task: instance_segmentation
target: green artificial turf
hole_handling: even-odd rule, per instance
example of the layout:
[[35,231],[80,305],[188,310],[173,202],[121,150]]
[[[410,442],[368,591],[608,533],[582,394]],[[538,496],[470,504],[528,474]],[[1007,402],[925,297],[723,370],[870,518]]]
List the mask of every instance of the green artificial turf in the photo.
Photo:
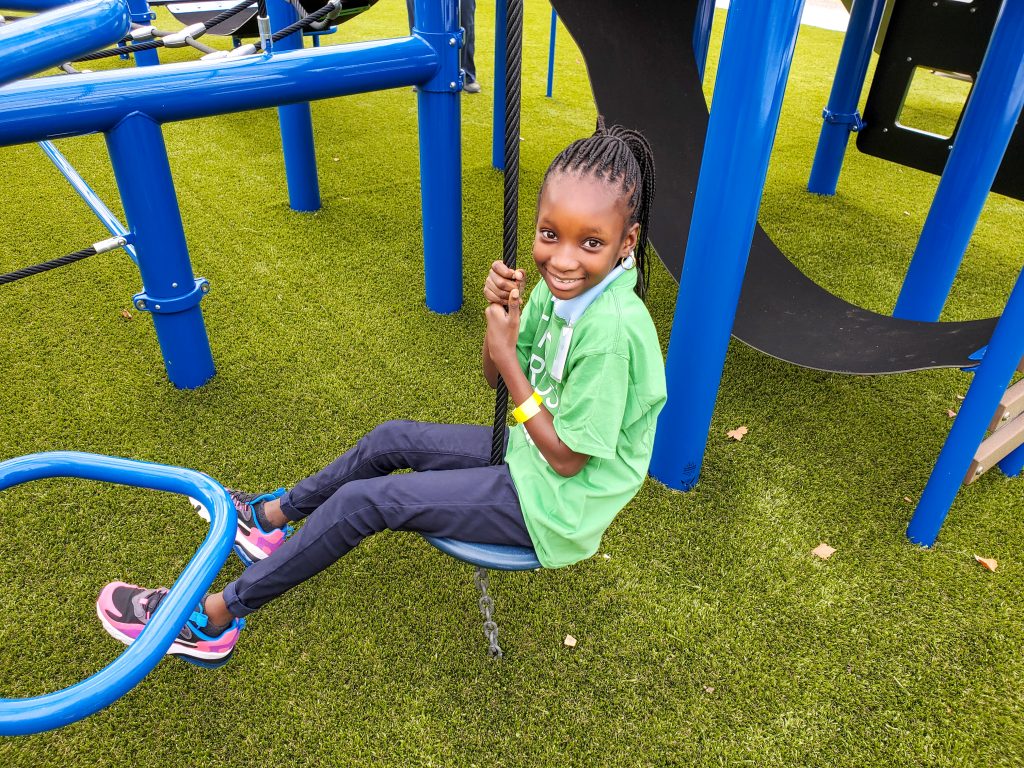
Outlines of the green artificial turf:
[[[57,732],[0,741],[0,765],[315,765],[518,766],[567,765],[1020,765],[1024,761],[1023,484],[992,472],[960,492],[934,550],[912,546],[903,531],[971,377],[956,370],[880,378],[846,377],[797,369],[732,343],[698,488],[683,495],[650,481],[608,531],[598,556],[568,569],[492,576],[505,659],[488,661],[468,567],[439,554],[414,535],[383,534],[370,539],[339,564],[252,616],[230,665],[210,673],[169,658],[110,708]],[[275,113],[269,110],[167,125],[164,132],[194,267],[214,288],[202,304],[218,375],[199,391],[177,391],[167,382],[149,316],[127,311],[140,279],[127,257],[114,252],[0,289],[0,459],[58,448],[90,451],[197,468],[234,487],[261,490],[291,483],[326,463],[381,420],[399,417],[487,424],[494,402],[478,370],[486,266],[500,254],[501,176],[489,167],[493,4],[478,4],[478,63],[484,94],[464,97],[465,308],[449,317],[428,313],[423,298],[415,98],[408,87],[313,105],[323,210],[303,215],[288,210]],[[71,685],[110,663],[122,650],[95,618],[94,597],[106,581],[170,584],[202,541],[206,528],[181,497],[79,481],[52,479],[0,493],[0,695],[22,698]],[[850,151],[836,197],[812,197],[804,188],[842,36],[805,27],[800,35],[760,218],[767,231],[808,275],[847,299],[882,313],[891,310],[938,179]],[[35,145],[0,150],[0,272],[58,256],[102,239],[105,232]],[[544,98],[549,6],[528,0],[524,62],[521,258],[528,261],[534,196],[544,167],[561,147],[592,129],[595,115],[580,54],[561,34],[553,99]],[[1021,202],[990,197],[943,317],[957,319],[998,314],[1020,267]],[[115,211],[121,211],[102,136],[61,140],[58,145]],[[404,34],[402,1],[385,0],[326,40],[338,42]],[[669,337],[676,288],[659,265],[649,304],[664,345]],[[822,540],[838,549],[826,562],[809,553]],[[974,564],[974,553],[999,559],[995,574]],[[216,582],[221,587],[241,571],[233,557]],[[743,442],[728,441],[725,431],[747,425]],[[710,73],[725,18],[718,14]]]

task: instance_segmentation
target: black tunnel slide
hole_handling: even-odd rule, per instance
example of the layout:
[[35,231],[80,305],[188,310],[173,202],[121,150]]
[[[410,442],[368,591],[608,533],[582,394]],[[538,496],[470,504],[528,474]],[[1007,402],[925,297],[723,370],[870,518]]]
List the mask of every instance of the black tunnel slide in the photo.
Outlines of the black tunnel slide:
[[[681,273],[709,116],[691,46],[697,0],[553,0],[552,4],[583,53],[599,112],[611,123],[618,123],[641,130],[653,146],[657,171],[657,192],[652,216],[651,240],[666,267],[678,281]],[[921,322],[897,319],[858,308],[829,293],[795,268],[758,225],[754,235],[732,334],[746,344],[768,355],[807,368],[850,374],[885,374],[946,367],[970,367],[978,363],[969,356],[987,344],[998,318],[960,322]]]

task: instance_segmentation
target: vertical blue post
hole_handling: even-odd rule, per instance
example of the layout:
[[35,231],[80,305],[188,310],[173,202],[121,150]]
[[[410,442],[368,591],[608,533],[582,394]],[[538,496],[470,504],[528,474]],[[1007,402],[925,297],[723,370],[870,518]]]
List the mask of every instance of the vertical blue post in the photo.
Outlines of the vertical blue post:
[[214,375],[215,369],[199,303],[206,290],[204,282],[194,280],[170,168],[160,126],[146,115],[136,112],[123,119],[106,134],[106,142],[129,227],[137,252],[144,293],[135,297],[136,307],[152,312],[155,329],[169,379],[177,388],[186,389],[201,386]]
[[[155,18],[155,14],[150,9],[147,0],[128,0],[128,5],[131,22],[143,25],[150,25]],[[159,57],[156,49],[148,49],[134,53],[136,66],[150,66],[159,64]]]
[[1011,477],[1019,475],[1024,468],[1024,446],[1020,446],[1005,457],[1005,458],[997,464],[1004,475]]
[[507,0],[496,0],[495,16],[494,57],[494,90],[492,128],[492,166],[498,170],[504,170],[504,150],[505,98],[507,14]]
[[[290,205],[293,210],[300,212],[318,211],[321,207],[310,105],[306,102],[278,107],[278,112]],[[276,32],[297,20],[297,13],[286,0],[266,0],[272,30]],[[302,33],[295,33],[275,43],[273,49],[277,52],[302,49],[303,44]]]
[[[1024,352],[1024,271],[1018,277],[1004,310],[927,483],[907,529],[907,536],[915,543],[930,547],[934,542],[968,470],[974,455],[984,437],[1000,399],[1009,383]],[[1010,454],[1004,461],[1010,460],[1015,454]]]
[[834,195],[850,133],[861,130],[862,122],[857,108],[885,4],[885,0],[854,0],[827,107],[823,111],[823,124],[808,184],[808,190],[815,194]]
[[714,11],[715,0],[698,0],[692,41],[692,45],[699,79],[703,81],[705,70]]
[[415,0],[414,12],[415,26],[413,32],[427,40],[439,52],[441,67],[432,79],[418,88],[418,108],[420,179],[423,218],[424,268],[427,306],[432,311],[443,314],[457,311],[462,305],[461,111],[460,104],[461,79],[457,41],[459,37],[459,0]]
[[1024,104],[1024,67],[1020,64],[1024,45],[1024,2],[1007,2],[1002,5],[984,60],[964,111],[958,131],[894,310],[894,317],[935,322],[941,312]]
[[556,40],[557,32],[557,21],[558,19],[556,10],[552,7],[549,40],[549,56],[547,78],[546,97],[551,98],[553,91],[553,80],[555,61]]
[[697,482],[756,221],[779,114],[797,36],[803,0],[780,1],[734,0],[728,15],[700,174],[666,363],[669,398],[659,420],[650,474],[674,489],[690,489]]

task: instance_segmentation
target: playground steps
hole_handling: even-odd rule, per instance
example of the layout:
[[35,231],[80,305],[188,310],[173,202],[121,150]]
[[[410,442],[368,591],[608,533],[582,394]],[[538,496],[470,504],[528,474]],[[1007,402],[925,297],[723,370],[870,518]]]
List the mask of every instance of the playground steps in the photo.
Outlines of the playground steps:
[[1001,399],[989,428],[990,433],[978,447],[963,483],[967,486],[1007,456],[1015,449],[1024,444],[1024,378],[1008,388]]

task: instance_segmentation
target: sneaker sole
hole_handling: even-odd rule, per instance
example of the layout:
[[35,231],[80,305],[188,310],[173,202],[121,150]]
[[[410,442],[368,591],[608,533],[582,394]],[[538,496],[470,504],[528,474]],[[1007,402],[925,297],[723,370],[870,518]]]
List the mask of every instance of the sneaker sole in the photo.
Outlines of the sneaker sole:
[[[247,542],[243,539],[239,539],[237,524],[233,547],[233,550],[245,567],[249,567],[257,561],[265,559],[267,555],[257,548],[254,555],[252,550],[246,546]],[[193,497],[187,497],[193,508],[200,517],[208,523],[211,519],[208,511],[202,503]]]
[[[174,641],[165,655],[171,655],[198,666],[206,668],[217,668],[227,663],[233,653],[234,647],[225,654],[216,654],[206,653],[192,649],[185,649],[180,647],[176,652],[174,649],[178,642]],[[107,619],[97,604],[96,609],[97,615],[107,633],[125,645],[130,646],[135,639],[124,633]]]

